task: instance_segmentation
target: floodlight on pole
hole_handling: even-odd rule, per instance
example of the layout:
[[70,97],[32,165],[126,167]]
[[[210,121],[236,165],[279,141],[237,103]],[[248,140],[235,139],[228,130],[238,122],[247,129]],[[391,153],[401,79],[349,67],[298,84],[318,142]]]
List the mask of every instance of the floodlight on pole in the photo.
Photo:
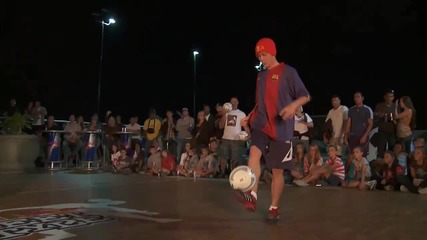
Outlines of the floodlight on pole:
[[100,114],[101,96],[101,91],[102,73],[103,56],[104,40],[104,26],[107,25],[107,26],[113,24],[117,22],[112,18],[110,18],[108,22],[101,21],[101,45],[100,60],[99,73],[98,84],[97,109],[97,113]]
[[111,18],[107,21],[109,22],[106,22],[102,20],[102,25],[108,25],[106,26],[113,24],[117,22],[112,18]]
[[196,72],[196,56],[200,53],[197,51],[193,51],[193,117],[196,117]]

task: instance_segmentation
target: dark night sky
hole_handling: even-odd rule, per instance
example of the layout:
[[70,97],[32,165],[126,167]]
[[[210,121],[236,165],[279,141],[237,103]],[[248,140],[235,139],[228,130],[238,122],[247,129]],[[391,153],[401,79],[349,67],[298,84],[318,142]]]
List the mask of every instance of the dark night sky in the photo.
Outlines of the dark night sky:
[[110,12],[105,18],[114,17],[118,23],[106,27],[104,55],[102,93],[102,113],[109,109],[126,117],[134,113],[145,119],[148,108],[155,106],[162,116],[166,108],[180,109],[184,106],[192,107],[193,61],[192,51],[196,49],[200,52],[197,62],[197,75],[198,109],[204,103],[213,104],[226,101],[232,96],[239,96],[242,110],[249,111],[253,105],[256,73],[254,66],[257,62],[254,53],[254,45],[259,38],[268,36],[275,40],[278,48],[278,59],[295,67],[312,95],[314,100],[305,108],[310,114],[326,114],[330,106],[330,96],[336,93],[342,96],[344,105],[352,106],[352,93],[358,89],[365,93],[365,103],[374,108],[387,88],[396,89],[397,96],[410,95],[418,109],[418,125],[425,127],[426,116],[421,110],[425,92],[415,88],[426,78],[421,71],[425,57],[421,35],[421,22],[415,1],[408,0],[390,1],[344,0],[331,3],[320,1],[286,1],[285,6],[261,4],[252,5],[248,3],[235,5],[198,1],[196,5],[179,1],[170,5],[161,0],[154,3],[140,3],[136,1],[73,1],[45,4],[39,1],[0,1],[0,48],[1,108],[6,108],[9,97],[16,96],[22,108],[31,98],[40,98],[50,113],[59,118],[66,118],[69,113],[83,114],[87,119],[96,109],[96,104],[101,32],[101,25],[91,13],[106,7]]

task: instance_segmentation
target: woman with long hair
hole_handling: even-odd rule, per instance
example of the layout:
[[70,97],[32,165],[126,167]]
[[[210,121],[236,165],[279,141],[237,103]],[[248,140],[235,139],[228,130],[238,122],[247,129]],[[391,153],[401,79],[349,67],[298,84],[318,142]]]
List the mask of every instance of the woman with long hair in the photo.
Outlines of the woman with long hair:
[[[406,151],[410,151],[410,145],[411,141],[412,131],[415,127],[415,113],[416,111],[411,100],[409,96],[402,96],[398,101],[399,104],[396,104],[396,108],[395,112],[396,114],[395,120],[397,120],[397,137],[400,142],[404,143]],[[403,111],[399,113],[398,112],[397,106],[401,106],[400,107]]]
[[414,158],[409,167],[410,172],[409,176],[398,176],[398,182],[401,184],[400,189],[403,192],[409,192],[418,194],[427,194],[427,158],[425,150],[423,147],[417,147],[414,151]]

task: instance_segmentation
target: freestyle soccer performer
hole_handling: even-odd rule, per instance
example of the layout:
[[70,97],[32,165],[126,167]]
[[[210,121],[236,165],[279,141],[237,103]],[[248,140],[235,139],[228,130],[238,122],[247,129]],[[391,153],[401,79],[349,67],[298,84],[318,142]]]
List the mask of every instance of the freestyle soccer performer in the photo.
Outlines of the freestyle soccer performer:
[[295,69],[287,64],[279,63],[276,58],[276,47],[274,41],[269,38],[262,38],[256,43],[255,53],[257,58],[267,70],[258,73],[256,87],[256,105],[250,114],[241,121],[242,126],[251,128],[251,143],[248,165],[255,173],[256,177],[256,181],[255,185],[251,191],[245,192],[238,191],[240,200],[244,203],[245,208],[251,211],[256,211],[258,183],[261,172],[260,160],[263,155],[266,160],[267,167],[272,170],[271,197],[271,205],[268,212],[268,220],[278,221],[279,217],[279,202],[284,186],[284,169],[291,169],[292,151],[292,142],[294,131],[294,117],[296,110],[310,101],[310,96],[307,90]]

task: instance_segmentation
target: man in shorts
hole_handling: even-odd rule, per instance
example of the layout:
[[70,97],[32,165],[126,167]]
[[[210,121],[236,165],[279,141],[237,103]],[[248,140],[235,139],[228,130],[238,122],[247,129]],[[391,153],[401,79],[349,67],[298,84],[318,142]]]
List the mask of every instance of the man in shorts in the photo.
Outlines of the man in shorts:
[[260,160],[263,155],[266,159],[266,164],[268,168],[272,170],[271,205],[268,212],[268,220],[278,221],[279,217],[279,202],[284,186],[284,169],[289,169],[293,166],[291,162],[292,156],[292,142],[294,131],[294,117],[296,110],[310,101],[310,97],[308,92],[295,69],[287,64],[279,63],[276,58],[276,49],[274,41],[269,38],[261,38],[256,45],[255,52],[257,58],[264,66],[268,70],[259,72],[257,79],[256,94],[256,104],[252,112],[240,122],[243,127],[250,125],[251,129],[251,143],[248,165],[255,173],[257,178],[256,183],[252,190],[247,192],[239,192],[240,199],[244,204],[245,208],[251,211],[256,211],[258,183],[261,171]]

